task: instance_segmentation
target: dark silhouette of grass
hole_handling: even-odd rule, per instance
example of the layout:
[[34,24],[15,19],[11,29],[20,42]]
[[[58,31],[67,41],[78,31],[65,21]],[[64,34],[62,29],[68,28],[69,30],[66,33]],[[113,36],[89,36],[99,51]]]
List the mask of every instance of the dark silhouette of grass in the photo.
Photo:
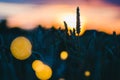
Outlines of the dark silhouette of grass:
[[[29,31],[22,30],[18,28],[13,28],[11,29],[7,28],[5,19],[0,24],[0,80],[37,80],[37,79],[33,70],[32,69],[31,65],[34,60],[39,59],[51,67],[53,71],[53,76],[52,74],[51,80],[57,80],[60,78],[65,78],[65,80],[120,80],[120,35],[116,35],[114,31],[112,36],[105,33],[96,31],[94,30],[89,30],[85,32],[82,36],[75,36],[75,29],[72,31],[70,31],[71,35],[68,34],[67,25],[65,22],[66,29],[64,30],[57,30],[53,28],[47,30],[41,27],[40,26],[33,30]],[[32,48],[32,56],[26,60],[22,61],[16,59],[11,55],[10,46],[11,42],[18,36],[24,36],[28,38],[31,42],[33,47]],[[68,59],[64,61],[59,58],[61,51],[65,51],[63,50],[68,51],[69,55]],[[84,73],[87,69],[91,72],[91,76],[90,77],[86,77],[85,78]]]

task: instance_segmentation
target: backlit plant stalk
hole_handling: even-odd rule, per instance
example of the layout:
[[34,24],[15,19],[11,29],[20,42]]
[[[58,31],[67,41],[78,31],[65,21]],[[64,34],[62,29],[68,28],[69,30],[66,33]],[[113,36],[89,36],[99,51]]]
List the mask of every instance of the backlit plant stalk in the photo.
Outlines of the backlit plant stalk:
[[76,26],[76,32],[79,36],[80,30],[80,18],[79,7],[77,7],[77,10],[76,15],[77,13],[76,19],[77,17]]

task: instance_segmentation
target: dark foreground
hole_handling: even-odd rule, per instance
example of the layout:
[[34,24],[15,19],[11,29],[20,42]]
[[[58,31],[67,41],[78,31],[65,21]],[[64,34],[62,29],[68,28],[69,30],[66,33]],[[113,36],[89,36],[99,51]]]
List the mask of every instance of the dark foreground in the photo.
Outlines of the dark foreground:
[[[37,77],[36,77],[31,65],[34,60],[39,59],[50,66],[53,70],[53,74],[50,80],[59,80],[59,78],[63,78],[66,80],[120,80],[120,35],[116,35],[113,31],[113,35],[109,35],[102,32],[98,32],[93,30],[89,31],[86,31],[84,35],[79,37],[75,36],[74,32],[71,32],[71,36],[68,35],[66,30],[56,30],[53,28],[46,30],[40,27],[37,28],[31,31],[26,31],[16,28],[12,29],[8,29],[3,21],[0,25],[0,80],[37,80]],[[32,48],[32,53],[31,57],[26,60],[22,61],[16,59],[11,55],[10,46],[11,42],[18,36],[24,36],[28,38],[31,42],[33,47]],[[60,59],[60,52],[66,50],[69,54],[69,55],[68,59],[64,61]],[[85,77],[84,72],[88,69],[91,73],[90,77]]]

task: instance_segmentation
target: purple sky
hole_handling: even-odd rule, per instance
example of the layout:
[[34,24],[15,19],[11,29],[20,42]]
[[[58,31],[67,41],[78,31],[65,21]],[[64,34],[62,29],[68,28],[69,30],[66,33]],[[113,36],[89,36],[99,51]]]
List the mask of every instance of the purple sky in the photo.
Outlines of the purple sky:
[[[11,3],[39,3],[39,4],[48,4],[48,3],[63,3],[63,4],[65,3],[68,4],[68,3],[71,3],[73,4],[78,2],[84,1],[84,2],[90,2],[93,1],[93,0],[0,0],[0,2],[11,2]],[[120,0],[104,0],[104,2],[106,2],[106,3],[111,3],[111,4],[114,4],[120,6]],[[99,0],[96,0],[96,1],[99,1]],[[95,0],[94,0],[95,1]]]

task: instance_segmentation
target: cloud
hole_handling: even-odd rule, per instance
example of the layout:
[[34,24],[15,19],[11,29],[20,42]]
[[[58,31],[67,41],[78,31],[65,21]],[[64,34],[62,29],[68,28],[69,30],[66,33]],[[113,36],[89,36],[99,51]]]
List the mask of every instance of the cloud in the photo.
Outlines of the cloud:
[[3,16],[7,18],[8,22],[8,24],[10,27],[21,26],[21,28],[26,29],[31,29],[38,25],[39,24],[43,25],[41,26],[46,26],[46,28],[50,28],[50,27],[55,25],[57,26],[60,25],[58,26],[62,25],[58,23],[60,22],[56,22],[59,20],[57,20],[60,14],[63,14],[67,12],[68,13],[70,12],[70,8],[68,6],[62,5],[39,5],[27,4],[23,4],[7,3],[0,3],[0,16],[3,17]]
[[22,12],[23,13],[28,11],[32,9],[34,5],[28,4],[21,4],[7,3],[0,3],[0,15],[3,16],[7,16],[11,15],[9,16],[13,15],[18,14]]

